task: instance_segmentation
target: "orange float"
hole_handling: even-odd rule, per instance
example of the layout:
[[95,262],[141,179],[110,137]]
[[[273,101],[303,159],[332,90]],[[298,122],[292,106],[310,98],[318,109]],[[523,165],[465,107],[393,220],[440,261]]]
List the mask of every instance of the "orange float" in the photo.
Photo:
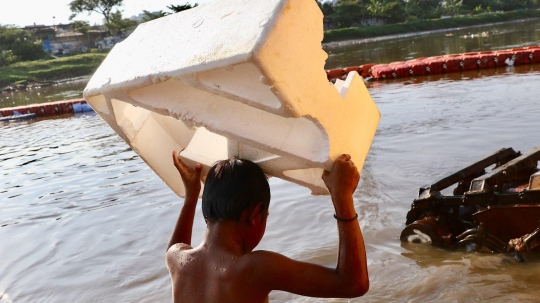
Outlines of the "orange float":
[[425,75],[427,72],[428,68],[428,64],[423,58],[421,59],[417,59],[409,60],[405,62],[409,67],[410,68],[409,72],[412,76]]
[[444,63],[443,68],[444,72],[448,73],[457,72],[461,70],[461,60],[460,55],[446,55],[443,57]]
[[335,79],[341,79],[345,74],[344,69],[333,69],[325,71],[327,72],[327,77],[329,81]]
[[517,65],[528,64],[531,62],[530,57],[531,51],[527,49],[521,48],[519,49],[512,49],[513,53],[514,61],[514,65]]
[[490,51],[488,52],[480,52],[478,58],[479,65],[478,63],[479,68],[493,68],[496,66],[495,61],[496,54]]
[[376,64],[371,67],[371,73],[374,79],[381,79],[393,78],[393,76],[394,70],[387,64]]
[[478,63],[479,57],[477,53],[472,53],[474,54],[465,54],[460,57],[461,61],[460,64],[462,70],[464,71],[477,69],[479,65]]
[[359,74],[363,77],[370,77],[372,76],[371,71],[371,67],[375,65],[376,64],[365,64],[360,66],[361,73]]
[[410,76],[409,67],[405,62],[400,61],[398,62],[394,62],[389,64],[393,71],[392,76],[395,78],[401,78]]

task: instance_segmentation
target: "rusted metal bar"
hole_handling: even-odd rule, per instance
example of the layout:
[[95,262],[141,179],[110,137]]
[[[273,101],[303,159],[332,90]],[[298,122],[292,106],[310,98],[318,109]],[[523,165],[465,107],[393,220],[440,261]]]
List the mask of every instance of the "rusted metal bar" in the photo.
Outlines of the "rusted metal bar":
[[470,187],[469,193],[488,192],[497,189],[498,192],[502,189],[496,186],[500,187],[502,183],[508,182],[512,180],[517,180],[524,179],[528,180],[531,175],[539,170],[537,168],[537,163],[540,158],[540,147],[536,147],[530,151],[516,158],[484,175],[473,180]]
[[515,151],[511,148],[504,148],[493,153],[480,160],[466,166],[457,172],[441,179],[432,184],[421,187],[419,191],[418,199],[428,198],[430,194],[440,191],[450,186],[473,176],[477,177],[484,174],[486,168],[494,164],[500,166],[517,157],[521,154]]

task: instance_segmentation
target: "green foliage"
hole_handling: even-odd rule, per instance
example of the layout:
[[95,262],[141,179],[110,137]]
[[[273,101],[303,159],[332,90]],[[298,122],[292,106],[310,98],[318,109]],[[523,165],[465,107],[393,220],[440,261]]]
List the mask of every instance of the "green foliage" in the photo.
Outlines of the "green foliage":
[[164,17],[173,13],[177,13],[186,10],[193,8],[198,6],[198,2],[193,5],[192,5],[188,2],[182,5],[170,5],[166,7],[170,10],[171,10],[171,13],[167,12],[161,10],[155,13],[150,12],[145,10],[143,12],[144,15],[142,21],[145,22],[157,19],[163,17]]
[[1,50],[0,53],[0,67],[9,65],[12,63],[16,62],[17,58],[13,53],[13,51],[11,50]]
[[198,6],[198,3],[196,3],[193,5],[192,5],[188,2],[182,5],[172,5],[172,4],[166,7],[174,13],[176,13],[189,9],[193,8]]
[[69,3],[70,10],[74,13],[69,19],[73,19],[77,14],[87,12],[89,15],[92,11],[103,15],[107,23],[109,23],[111,19],[112,11],[114,7],[122,5],[123,0],[74,0]]
[[388,24],[406,21],[425,20],[439,18],[443,15],[476,14],[495,11],[509,11],[529,9],[536,9],[540,7],[540,0],[426,0],[338,0],[334,6],[329,0],[315,0],[326,18],[334,28],[359,27],[367,21],[382,21]]
[[143,10],[144,17],[143,15],[142,21],[145,22],[153,20],[169,15],[170,14],[161,10],[156,13],[153,13],[146,10]]
[[5,66],[20,61],[35,60],[43,58],[47,55],[42,46],[41,41],[35,41],[30,33],[17,27],[9,25],[3,26],[0,25],[0,67]]
[[330,2],[324,2],[320,0],[316,0],[317,3],[323,14],[323,15],[328,17],[332,15],[334,12],[334,7],[332,3]]
[[85,34],[91,29],[89,22],[85,21],[73,21],[71,25],[71,29],[76,32],[80,33]]
[[405,15],[404,10],[399,1],[390,1],[370,0],[370,2],[367,6],[367,9],[370,15],[370,16],[379,18],[391,23],[401,22],[405,20]]
[[134,21],[130,19],[124,19],[122,16],[121,12],[117,10],[117,11],[111,14],[110,16],[110,20],[105,25],[112,35],[120,32],[122,32],[137,25],[137,22]]
[[334,8],[334,12],[331,17],[333,22],[336,27],[341,28],[355,26],[359,25],[363,17],[368,16],[368,12],[365,6],[360,1],[356,0],[339,0]]
[[456,14],[458,14],[462,6],[463,0],[446,0],[445,3],[445,5],[443,7],[443,12],[447,15],[453,16]]
[[51,80],[83,76],[93,73],[105,58],[107,54],[97,53],[84,54],[48,60],[40,60],[14,63],[9,66],[0,69],[0,87],[2,87],[18,81],[40,81]]
[[495,13],[443,19],[421,20],[411,21],[404,23],[389,24],[381,26],[367,27],[354,27],[331,30],[325,32],[324,38],[323,42],[328,42],[352,39],[361,39],[389,35],[432,30],[454,28],[515,20],[526,18],[540,18],[540,10],[525,10],[523,11],[517,11],[502,13]]

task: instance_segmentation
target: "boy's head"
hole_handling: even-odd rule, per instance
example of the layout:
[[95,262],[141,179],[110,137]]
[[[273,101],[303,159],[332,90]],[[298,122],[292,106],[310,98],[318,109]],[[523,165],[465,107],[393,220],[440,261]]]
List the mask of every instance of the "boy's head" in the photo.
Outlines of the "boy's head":
[[260,204],[259,211],[264,214],[268,209],[270,201],[270,190],[267,178],[260,167],[256,164],[248,160],[235,158],[227,159],[215,163],[210,170],[206,178],[202,201],[202,207],[204,218],[211,222],[214,222],[227,220],[240,221],[243,211],[247,209],[255,209]]

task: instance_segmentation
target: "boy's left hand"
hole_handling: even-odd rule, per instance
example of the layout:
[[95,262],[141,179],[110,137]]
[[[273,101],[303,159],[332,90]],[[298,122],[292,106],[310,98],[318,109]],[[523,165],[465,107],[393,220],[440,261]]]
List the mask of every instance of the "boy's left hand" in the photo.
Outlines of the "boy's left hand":
[[201,183],[200,178],[202,166],[198,162],[194,170],[188,167],[179,157],[177,152],[173,151],[172,155],[174,164],[180,174],[186,190],[186,194],[191,193],[198,195],[201,189]]

